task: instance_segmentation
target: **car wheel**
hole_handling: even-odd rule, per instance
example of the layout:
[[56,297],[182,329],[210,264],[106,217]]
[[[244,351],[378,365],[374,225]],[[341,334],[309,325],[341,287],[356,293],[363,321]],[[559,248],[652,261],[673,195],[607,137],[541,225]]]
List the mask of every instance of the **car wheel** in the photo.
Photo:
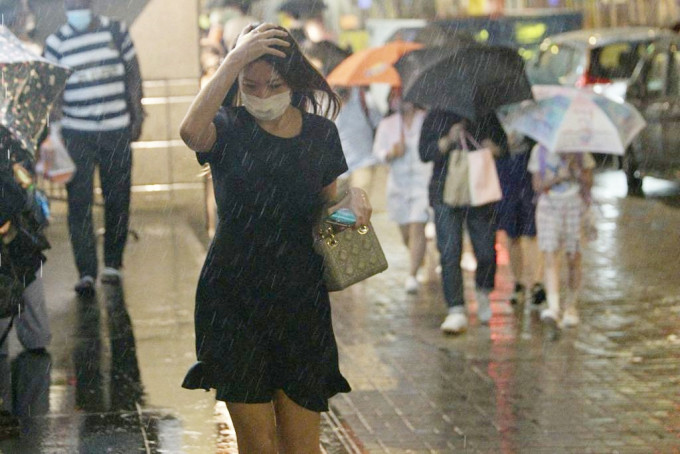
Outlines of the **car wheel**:
[[639,196],[643,194],[642,187],[643,181],[638,171],[638,166],[633,152],[630,148],[626,150],[623,161],[623,169],[626,175],[627,183],[628,195]]

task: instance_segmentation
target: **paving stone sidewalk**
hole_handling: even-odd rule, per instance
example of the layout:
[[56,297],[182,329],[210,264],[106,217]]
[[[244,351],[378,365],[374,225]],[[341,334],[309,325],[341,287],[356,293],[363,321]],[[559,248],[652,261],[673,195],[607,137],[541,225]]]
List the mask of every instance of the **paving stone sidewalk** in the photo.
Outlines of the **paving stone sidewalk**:
[[[607,191],[611,181],[599,178],[597,224],[600,238],[585,250],[582,325],[566,333],[559,342],[545,342],[537,319],[514,313],[507,301],[511,287],[506,252],[502,249],[496,291],[492,294],[493,318],[489,328],[478,325],[470,274],[467,279],[471,327],[464,336],[444,337],[438,328],[446,312],[437,280],[426,283],[417,296],[407,296],[402,287],[407,273],[407,256],[396,228],[381,211],[373,219],[391,264],[388,272],[333,296],[334,326],[340,349],[341,368],[354,390],[331,400],[332,411],[324,417],[323,447],[326,453],[680,453],[680,235],[680,190],[676,187],[638,199]],[[50,233],[54,245],[44,272],[54,339],[50,349],[52,366],[48,373],[49,389],[42,397],[49,400],[49,412],[29,420],[22,438],[0,441],[1,453],[176,453],[199,454],[236,452],[233,433],[223,406],[216,404],[212,393],[182,390],[178,385],[194,360],[192,311],[196,283],[205,254],[201,192],[168,195],[166,199],[136,194],[133,221],[141,240],[131,242],[126,255],[124,292],[113,300],[105,287],[88,307],[77,300],[71,291],[75,277],[62,207],[55,203],[55,222]],[[13,336],[10,349],[14,357],[21,350]],[[93,318],[102,329],[86,328]]]
[[[507,264],[499,267],[496,290],[492,295],[493,320],[488,328],[476,322],[472,274],[466,276],[471,326],[467,333],[456,337],[443,336],[437,328],[446,314],[438,281],[427,284],[417,296],[406,295],[402,287],[408,268],[396,228],[379,213],[374,222],[387,252],[391,268],[385,273],[334,297],[335,331],[339,341],[342,369],[355,390],[333,400],[333,408],[353,436],[361,452],[384,453],[478,452],[483,453],[680,453],[680,242],[677,191],[644,200],[611,195],[606,186],[596,190],[600,203],[597,212],[598,240],[588,245],[584,254],[584,283],[581,311],[582,324],[555,342],[545,341],[536,314],[524,320],[523,310],[516,314],[507,301],[512,287]],[[615,177],[601,178],[600,186],[609,184]]]

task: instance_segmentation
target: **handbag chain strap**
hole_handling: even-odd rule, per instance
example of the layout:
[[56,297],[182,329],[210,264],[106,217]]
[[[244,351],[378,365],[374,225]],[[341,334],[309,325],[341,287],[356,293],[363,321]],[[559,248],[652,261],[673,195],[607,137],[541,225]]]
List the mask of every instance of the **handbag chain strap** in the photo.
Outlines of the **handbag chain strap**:
[[[319,238],[326,242],[327,245],[332,248],[336,247],[340,243],[336,238],[336,229],[331,225],[326,222],[323,227],[319,228]],[[366,235],[370,231],[370,227],[367,225],[363,225],[356,229],[357,233],[361,235]]]

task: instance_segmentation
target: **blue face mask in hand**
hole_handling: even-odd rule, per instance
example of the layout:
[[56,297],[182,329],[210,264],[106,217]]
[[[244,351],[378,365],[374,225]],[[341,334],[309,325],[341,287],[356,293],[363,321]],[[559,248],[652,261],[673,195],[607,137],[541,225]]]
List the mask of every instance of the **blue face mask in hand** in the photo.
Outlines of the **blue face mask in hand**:
[[90,25],[92,21],[92,11],[89,9],[79,9],[77,10],[70,10],[66,12],[67,18],[68,23],[75,29],[79,31],[83,31],[87,29]]

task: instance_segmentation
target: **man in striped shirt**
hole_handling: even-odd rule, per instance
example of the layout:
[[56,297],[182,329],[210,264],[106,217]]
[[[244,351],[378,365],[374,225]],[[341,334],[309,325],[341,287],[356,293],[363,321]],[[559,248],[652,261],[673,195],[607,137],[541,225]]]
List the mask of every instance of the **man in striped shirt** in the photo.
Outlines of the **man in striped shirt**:
[[71,182],[67,185],[69,211],[68,220],[74,254],[80,277],[75,289],[80,295],[93,295],[98,271],[96,245],[92,217],[94,170],[98,164],[102,191],[105,203],[104,269],[101,275],[102,281],[115,284],[120,283],[123,254],[128,234],[132,157],[130,142],[139,139],[144,114],[141,103],[142,94],[141,77],[134,47],[124,23],[93,14],[91,0],[65,0],[67,23],[47,39],[44,53],[47,59],[68,67],[73,71],[67,83],[60,108],[54,109],[52,124],[60,124],[63,138],[77,169]]

